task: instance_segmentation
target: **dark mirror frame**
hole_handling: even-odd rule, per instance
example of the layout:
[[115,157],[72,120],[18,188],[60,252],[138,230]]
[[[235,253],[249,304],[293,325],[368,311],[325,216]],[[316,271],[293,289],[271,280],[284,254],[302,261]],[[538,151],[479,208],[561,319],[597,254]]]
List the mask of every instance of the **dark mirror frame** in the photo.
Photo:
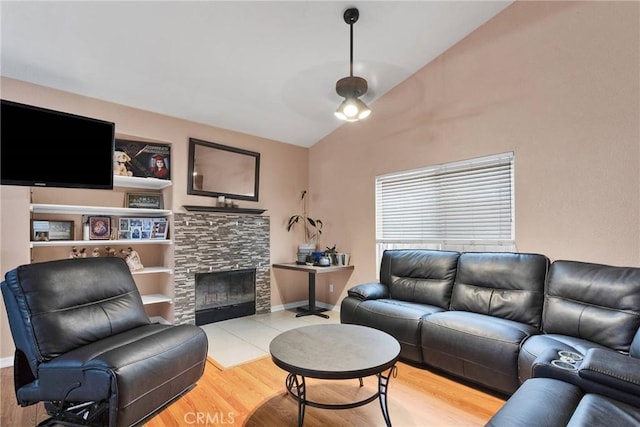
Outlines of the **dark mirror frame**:
[[[187,194],[214,197],[223,196],[230,199],[253,201],[258,201],[259,193],[260,153],[200,140],[193,138],[189,138],[188,176],[187,179]],[[249,195],[237,194],[219,191],[213,188],[207,189],[196,189],[193,185],[193,175],[195,167],[195,156],[196,146],[206,147],[215,150],[220,150],[248,156],[254,158],[255,165],[254,186],[254,190],[253,195]]]

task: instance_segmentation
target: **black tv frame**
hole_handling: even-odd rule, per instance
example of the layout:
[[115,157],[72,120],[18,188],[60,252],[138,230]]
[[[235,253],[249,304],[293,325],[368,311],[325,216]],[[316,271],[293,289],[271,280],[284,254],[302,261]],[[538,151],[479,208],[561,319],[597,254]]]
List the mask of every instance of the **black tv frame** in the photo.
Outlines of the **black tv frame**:
[[[115,123],[107,121],[2,99],[0,113],[0,184],[21,186],[98,189],[113,189],[113,156],[115,141]],[[94,140],[91,134],[94,130],[97,136]],[[100,146],[92,145],[98,141]]]

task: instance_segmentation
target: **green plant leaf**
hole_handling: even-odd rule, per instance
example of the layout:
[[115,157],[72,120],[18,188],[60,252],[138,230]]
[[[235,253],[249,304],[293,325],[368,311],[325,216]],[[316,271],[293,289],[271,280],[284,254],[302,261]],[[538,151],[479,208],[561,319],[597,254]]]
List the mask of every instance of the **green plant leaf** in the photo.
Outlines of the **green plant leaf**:
[[287,231],[291,231],[290,230],[295,224],[299,222],[300,216],[301,215],[295,215],[290,217],[288,223],[287,227]]

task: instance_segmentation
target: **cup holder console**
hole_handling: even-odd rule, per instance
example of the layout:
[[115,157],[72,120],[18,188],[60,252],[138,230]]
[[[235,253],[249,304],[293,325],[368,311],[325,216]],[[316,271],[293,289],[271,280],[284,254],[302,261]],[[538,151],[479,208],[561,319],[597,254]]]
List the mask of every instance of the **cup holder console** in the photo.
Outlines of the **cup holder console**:
[[559,359],[552,360],[551,363],[554,367],[570,371],[577,371],[578,367],[577,367],[583,359],[582,355],[578,353],[569,351],[559,351],[558,354]]

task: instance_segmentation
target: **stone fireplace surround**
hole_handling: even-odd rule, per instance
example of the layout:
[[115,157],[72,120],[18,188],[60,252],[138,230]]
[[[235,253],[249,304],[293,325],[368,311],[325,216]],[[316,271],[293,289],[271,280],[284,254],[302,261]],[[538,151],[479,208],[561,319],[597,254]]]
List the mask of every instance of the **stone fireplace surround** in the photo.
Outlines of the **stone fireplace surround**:
[[174,242],[174,324],[195,324],[195,273],[256,268],[256,314],[269,313],[271,306],[270,275],[270,245],[269,236],[270,222],[269,217],[260,215],[246,215],[193,212],[186,213],[174,213],[173,238]]

